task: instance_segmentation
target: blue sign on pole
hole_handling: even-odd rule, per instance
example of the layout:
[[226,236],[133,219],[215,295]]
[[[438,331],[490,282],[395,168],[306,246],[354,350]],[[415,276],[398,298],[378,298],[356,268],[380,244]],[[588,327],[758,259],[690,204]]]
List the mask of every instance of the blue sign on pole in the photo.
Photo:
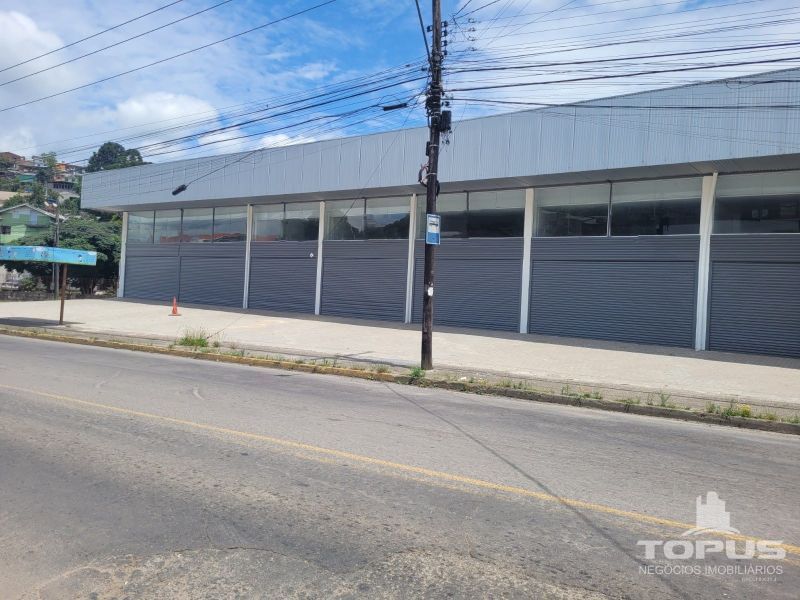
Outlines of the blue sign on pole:
[[437,214],[426,214],[426,244],[433,245],[440,245],[441,216]]
[[54,263],[93,266],[97,264],[97,253],[92,251],[36,246],[0,246],[0,260]]

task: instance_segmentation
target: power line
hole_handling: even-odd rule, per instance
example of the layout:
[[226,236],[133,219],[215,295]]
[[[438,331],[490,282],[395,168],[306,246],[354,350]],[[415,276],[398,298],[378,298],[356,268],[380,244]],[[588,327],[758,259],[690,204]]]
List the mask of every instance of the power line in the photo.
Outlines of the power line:
[[114,43],[62,62],[4,82],[0,83],[0,86],[8,85],[71,63],[121,45],[133,40],[138,39],[155,32],[192,18],[231,2],[234,0],[223,0],[223,1],[204,9],[180,18],[155,28]]
[[86,37],[80,39],[55,49],[10,66],[0,69],[0,73],[39,59],[94,38],[113,30],[136,21],[177,4],[184,0],[175,0],[175,1],[133,18]]
[[427,56],[430,65],[431,59],[431,55],[426,32],[419,2],[419,0],[415,0],[416,8],[423,37]]
[[282,22],[336,2],[338,0],[327,0],[311,7],[296,12],[227,37],[177,54],[148,64],[144,65],[92,82],[15,105],[7,107],[1,108],[0,112],[4,112],[32,104],[63,95],[115,79],[119,77],[143,70],[150,67],[167,62],[242,36],[253,32]]

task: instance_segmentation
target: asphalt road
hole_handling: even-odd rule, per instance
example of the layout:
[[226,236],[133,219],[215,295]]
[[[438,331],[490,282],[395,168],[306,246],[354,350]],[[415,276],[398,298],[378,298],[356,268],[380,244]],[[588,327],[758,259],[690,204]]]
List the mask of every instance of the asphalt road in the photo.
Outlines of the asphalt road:
[[[330,597],[723,598],[796,598],[800,583],[800,441],[794,437],[325,376],[302,374],[0,336],[0,598],[326,598]],[[694,553],[695,537],[681,535],[695,524],[695,498],[713,490],[725,501],[737,534],[707,533],[699,539],[733,543],[743,553],[750,539],[781,540],[785,560],[733,559],[712,551],[704,558],[648,560],[638,540],[678,541]]]

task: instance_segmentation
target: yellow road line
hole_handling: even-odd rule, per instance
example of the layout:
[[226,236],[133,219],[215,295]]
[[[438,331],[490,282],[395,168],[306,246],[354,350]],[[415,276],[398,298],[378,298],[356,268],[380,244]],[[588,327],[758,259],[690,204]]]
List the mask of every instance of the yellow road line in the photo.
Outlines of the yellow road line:
[[[610,515],[638,522],[658,525],[685,531],[694,528],[693,524],[615,508],[608,506],[531,490],[521,487],[497,483],[451,473],[391,461],[266,435],[248,432],[114,406],[36,390],[0,384],[0,388],[127,415],[179,425],[195,429],[266,442],[279,446],[381,467],[393,470],[425,476],[431,479],[458,483],[514,495]],[[746,535],[720,532],[716,534],[723,538],[738,541],[757,541],[762,538]],[[800,556],[800,546],[789,544],[779,544],[789,554]]]

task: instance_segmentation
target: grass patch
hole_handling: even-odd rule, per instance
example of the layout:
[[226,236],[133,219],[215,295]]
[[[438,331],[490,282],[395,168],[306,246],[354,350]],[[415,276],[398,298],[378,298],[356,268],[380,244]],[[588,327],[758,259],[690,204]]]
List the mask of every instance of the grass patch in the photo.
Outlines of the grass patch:
[[184,331],[183,336],[176,341],[176,345],[197,348],[205,348],[209,345],[207,332],[201,328],[195,329],[188,329]]
[[409,371],[409,376],[412,380],[416,380],[421,379],[425,377],[425,371],[420,367],[414,367]]
[[377,373],[381,374],[388,373],[390,368],[386,365],[377,365],[379,366],[374,367],[374,371]]

